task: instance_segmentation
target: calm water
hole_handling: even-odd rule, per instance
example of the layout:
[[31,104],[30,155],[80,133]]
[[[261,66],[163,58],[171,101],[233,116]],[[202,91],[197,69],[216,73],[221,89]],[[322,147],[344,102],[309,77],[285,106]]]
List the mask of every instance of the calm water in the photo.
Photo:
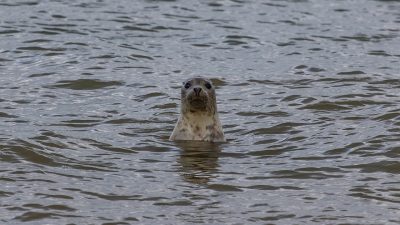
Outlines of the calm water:
[[[0,0],[0,224],[359,224],[400,224],[400,1],[391,0],[345,1],[293,0],[258,1],[248,0],[162,0],[113,1],[55,0]],[[209,76],[218,87],[217,91],[220,116],[229,143],[217,145],[195,142],[181,143],[168,142],[168,138],[178,117],[180,84],[184,79],[197,75]]]

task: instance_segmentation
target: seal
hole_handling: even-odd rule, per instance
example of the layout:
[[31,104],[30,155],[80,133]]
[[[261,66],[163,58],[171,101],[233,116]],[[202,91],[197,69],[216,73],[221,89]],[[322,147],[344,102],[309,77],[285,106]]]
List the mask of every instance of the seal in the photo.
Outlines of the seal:
[[189,140],[213,142],[226,142],[217,111],[215,87],[209,79],[197,77],[186,80],[183,84],[181,90],[181,106],[180,115],[175,127],[169,139],[170,141],[181,140]]

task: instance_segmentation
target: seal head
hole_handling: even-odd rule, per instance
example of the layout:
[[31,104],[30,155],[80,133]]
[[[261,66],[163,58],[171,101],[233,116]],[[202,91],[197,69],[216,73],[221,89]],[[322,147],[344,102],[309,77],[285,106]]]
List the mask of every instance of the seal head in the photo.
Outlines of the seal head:
[[181,90],[181,113],[173,132],[171,135],[170,140],[194,140],[214,142],[224,142],[225,140],[221,124],[219,119],[217,110],[215,89],[211,81],[208,79],[200,77],[197,77],[184,81]]

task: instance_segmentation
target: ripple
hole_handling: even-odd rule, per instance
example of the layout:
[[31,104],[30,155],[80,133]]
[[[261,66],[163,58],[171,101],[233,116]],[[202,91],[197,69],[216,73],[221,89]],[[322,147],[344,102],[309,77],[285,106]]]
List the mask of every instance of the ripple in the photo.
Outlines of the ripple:
[[44,73],[35,73],[30,75],[29,77],[32,78],[36,77],[40,77],[54,75],[57,73],[51,72],[46,72]]
[[336,74],[338,75],[359,75],[366,74],[362,71],[355,70],[357,71],[352,71],[340,72]]
[[383,121],[390,120],[400,117],[400,113],[394,112],[392,113],[386,113],[382,115],[378,116],[372,119],[375,119],[373,120]]
[[53,166],[58,166],[58,165],[54,160],[52,154],[48,153],[43,150],[41,151],[38,149],[42,149],[40,146],[20,140],[17,141],[18,144],[11,145],[11,144],[7,145],[5,152],[16,157],[19,161],[24,160],[22,161],[27,161],[35,164]]
[[0,118],[18,118],[18,116],[14,115],[12,115],[2,112],[0,112]]
[[215,191],[228,192],[240,192],[243,191],[239,188],[235,186],[224,184],[209,184],[207,188]]
[[18,1],[20,2],[12,3],[0,3],[0,5],[7,6],[14,6],[12,7],[19,6],[31,6],[38,5],[39,3],[39,1]]
[[364,173],[374,173],[379,172],[395,174],[399,174],[400,172],[400,162],[396,161],[392,161],[382,160],[382,161],[370,163],[361,164],[346,166],[343,167],[346,168],[352,168],[359,169]]
[[124,82],[118,81],[105,81],[97,79],[80,79],[76,80],[66,80],[58,81],[57,84],[49,86],[47,87],[54,88],[60,88],[76,90],[92,90],[101,89],[109,87],[118,86],[124,85]]
[[14,220],[17,220],[23,222],[27,222],[40,220],[49,219],[54,219],[62,217],[66,217],[70,218],[73,217],[78,218],[82,216],[72,215],[65,215],[57,213],[39,212],[27,212],[23,214],[14,218]]
[[319,101],[321,102],[310,104],[309,104],[300,108],[301,109],[307,109],[319,111],[336,111],[349,110],[352,108],[345,106],[343,106],[337,103],[328,101]]
[[24,204],[23,207],[31,208],[36,209],[52,210],[65,211],[76,211],[76,209],[68,207],[69,206],[61,205],[48,205],[34,204],[30,203],[32,204]]
[[148,32],[158,32],[158,30],[152,28],[146,29],[148,28],[143,28],[138,26],[134,26],[129,25],[121,27],[126,30],[133,31]]
[[318,179],[316,180],[325,179],[336,178],[343,177],[343,175],[336,174],[332,174],[320,172],[320,170],[312,171],[306,171],[298,170],[294,171],[288,170],[283,170],[279,171],[275,171],[271,172],[274,178],[285,179],[289,178],[292,179]]

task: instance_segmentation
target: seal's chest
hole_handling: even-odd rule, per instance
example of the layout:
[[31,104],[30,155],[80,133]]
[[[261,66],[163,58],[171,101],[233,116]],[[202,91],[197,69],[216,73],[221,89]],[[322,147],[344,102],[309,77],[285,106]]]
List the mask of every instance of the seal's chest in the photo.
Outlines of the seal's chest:
[[207,123],[204,121],[192,121],[191,125],[190,123],[189,126],[189,132],[191,135],[191,139],[193,140],[197,140],[210,141],[210,137],[212,136],[214,124],[208,123]]
[[219,121],[215,118],[211,116],[203,116],[195,115],[197,116],[181,117],[179,120],[170,138],[172,140],[187,140],[208,141],[224,141],[223,133],[220,127]]

